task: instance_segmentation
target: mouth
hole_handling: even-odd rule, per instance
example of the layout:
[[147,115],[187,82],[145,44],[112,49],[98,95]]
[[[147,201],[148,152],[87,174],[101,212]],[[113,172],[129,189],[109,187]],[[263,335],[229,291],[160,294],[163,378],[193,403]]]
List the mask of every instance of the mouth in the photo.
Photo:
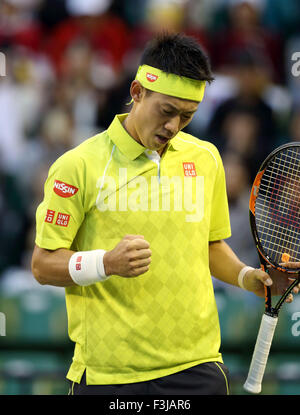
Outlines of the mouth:
[[156,134],[156,136],[158,140],[161,144],[165,144],[171,139],[168,137],[166,137],[162,135]]

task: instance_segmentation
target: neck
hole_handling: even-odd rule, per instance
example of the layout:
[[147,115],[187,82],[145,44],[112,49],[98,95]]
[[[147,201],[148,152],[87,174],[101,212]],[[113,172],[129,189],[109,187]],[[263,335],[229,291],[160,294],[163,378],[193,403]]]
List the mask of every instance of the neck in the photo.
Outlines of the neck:
[[140,144],[142,144],[140,139],[139,138],[133,123],[132,116],[130,112],[127,117],[125,119],[122,124],[125,129],[130,136],[136,141]]
[[[125,129],[130,136],[137,142],[142,145],[144,145],[143,144],[139,138],[138,134],[134,126],[133,120],[131,112],[130,112],[123,122],[122,124]],[[161,157],[167,145],[164,146],[164,147],[157,150],[157,152]]]

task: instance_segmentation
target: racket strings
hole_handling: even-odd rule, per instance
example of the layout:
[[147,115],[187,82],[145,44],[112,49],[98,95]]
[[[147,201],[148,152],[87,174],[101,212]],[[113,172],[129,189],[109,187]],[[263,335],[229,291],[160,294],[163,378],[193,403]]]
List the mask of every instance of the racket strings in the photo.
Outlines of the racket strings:
[[[269,209],[269,213],[272,217],[273,223],[265,221],[262,222],[262,226],[258,226],[261,232],[261,238],[263,239],[263,243],[268,250],[269,255],[273,258],[276,263],[279,263],[283,256],[296,259],[298,256],[299,239],[297,235],[296,228],[298,223],[293,212],[283,216],[281,210],[279,214],[277,209],[270,206]],[[266,215],[265,209],[261,214]]]
[[[261,222],[262,226],[258,227],[262,233],[261,238],[264,239],[265,247],[268,248],[268,254],[278,262],[280,261],[282,254],[288,252],[288,256],[297,257],[297,253],[298,239],[294,227],[298,225],[298,220],[295,211],[295,207],[290,208],[290,204],[287,203],[287,197],[281,194],[280,199],[278,196],[278,192],[273,192],[267,203],[264,200],[261,216],[265,219]],[[271,221],[266,221],[267,215],[271,216]],[[265,211],[267,206],[268,212]]]
[[263,174],[255,207],[255,217],[257,229],[262,244],[267,254],[272,258],[273,262],[279,264],[282,260],[282,255],[287,254],[291,261],[297,261],[300,257],[300,239],[299,235],[300,219],[300,154],[297,148],[293,149],[290,148],[277,154],[271,161]]

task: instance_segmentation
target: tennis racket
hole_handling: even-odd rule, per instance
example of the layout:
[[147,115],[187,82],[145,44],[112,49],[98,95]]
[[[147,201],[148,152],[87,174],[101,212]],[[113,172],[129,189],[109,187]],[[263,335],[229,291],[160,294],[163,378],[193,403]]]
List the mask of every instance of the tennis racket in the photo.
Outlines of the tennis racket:
[[252,186],[249,204],[250,226],[258,253],[262,269],[268,273],[267,265],[285,272],[298,274],[298,279],[291,275],[293,282],[280,298],[274,307],[272,307],[271,294],[271,288],[265,285],[265,311],[262,318],[251,362],[247,379],[244,385],[245,390],[252,393],[260,393],[263,378],[278,318],[279,310],[287,297],[299,282],[300,268],[288,269],[288,262],[300,262],[300,143],[289,143],[279,147],[272,152],[261,165]]

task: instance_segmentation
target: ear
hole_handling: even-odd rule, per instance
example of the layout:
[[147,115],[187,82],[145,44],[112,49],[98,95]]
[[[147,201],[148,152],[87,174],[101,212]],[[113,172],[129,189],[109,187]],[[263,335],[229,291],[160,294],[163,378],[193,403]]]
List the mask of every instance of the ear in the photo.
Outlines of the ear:
[[130,92],[130,94],[134,102],[141,102],[142,99],[144,95],[145,90],[144,88],[139,81],[135,80],[131,83]]

